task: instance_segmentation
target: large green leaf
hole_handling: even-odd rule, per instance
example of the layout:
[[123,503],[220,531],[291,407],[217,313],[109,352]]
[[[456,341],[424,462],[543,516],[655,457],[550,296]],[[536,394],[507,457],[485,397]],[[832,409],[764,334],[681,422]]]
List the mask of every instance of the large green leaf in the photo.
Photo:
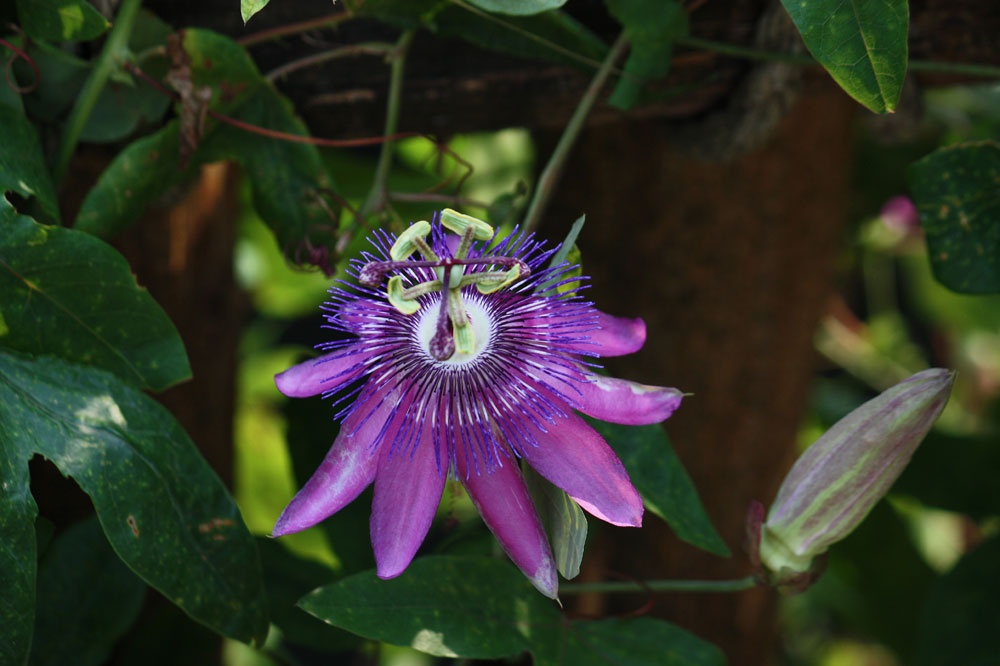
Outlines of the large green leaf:
[[[193,172],[201,164],[231,159],[243,166],[251,182],[255,209],[274,233],[280,247],[290,254],[308,240],[315,246],[331,242],[332,235],[321,230],[335,224],[321,198],[331,183],[315,146],[264,136],[210,118],[186,172],[180,168],[179,142],[180,128],[176,119],[156,133],[132,143],[110,164],[82,205],[74,227],[105,237],[114,236],[139,219],[147,204]],[[309,135],[305,126],[294,114],[291,104],[262,78],[244,49],[228,38],[205,30],[187,29],[183,45],[191,60],[191,79],[195,86],[210,86],[213,90],[212,107],[245,123],[269,129],[304,136]]]
[[422,651],[441,656],[480,658],[498,658],[526,651],[533,633],[550,629],[560,618],[550,601],[539,595],[514,567],[503,561],[483,558],[430,556],[416,559],[400,577],[387,581],[380,581],[372,570],[360,573],[314,591],[299,601],[302,608],[329,623],[365,637],[413,647]]
[[470,4],[487,11],[512,15],[531,15],[559,8],[565,4],[566,0],[469,0]]
[[[53,462],[64,475],[71,476],[91,498],[105,534],[118,555],[138,575],[198,621],[241,641],[262,640],[267,630],[266,608],[256,547],[233,500],[176,420],[157,402],[103,370],[70,364],[53,357],[32,358],[16,353],[0,352],[0,432],[4,436],[2,449],[14,463],[15,474],[36,451]],[[32,526],[16,525],[24,521],[24,501],[2,509],[5,530],[21,533]],[[30,564],[20,561],[15,568],[23,573]],[[27,554],[23,546],[15,559],[22,560]]]
[[81,41],[93,39],[103,34],[110,24],[98,11],[85,0],[17,0],[18,17],[22,27],[32,38],[50,41]]
[[995,535],[962,558],[953,570],[938,582],[926,601],[918,641],[918,666],[936,666],[942,664],[960,664],[972,666],[995,666],[1000,663],[1000,605],[996,602],[1000,595],[1000,537]]
[[876,113],[892,112],[898,104],[907,68],[909,11],[907,0],[781,0],[800,32],[809,51],[851,97]]
[[0,128],[2,128],[2,140],[0,140],[0,199],[7,192],[14,192],[27,199],[34,197],[45,214],[54,221],[60,219],[54,186],[48,172],[37,133],[34,127],[25,117],[22,111],[11,106],[0,104]]
[[0,202],[0,346],[32,353],[51,353],[68,360],[102,367],[139,386],[159,390],[190,376],[190,370],[182,342],[170,319],[146,291],[137,285],[126,260],[114,249],[89,234],[54,226],[41,225],[25,216],[17,215],[6,201]]
[[720,652],[713,646],[665,622],[645,618],[637,620],[572,621],[564,617],[556,605],[538,594],[521,574],[507,561],[489,558],[430,556],[416,559],[400,577],[387,581],[379,580],[371,570],[315,590],[300,601],[301,607],[327,622],[369,638],[412,647],[434,655],[471,658],[502,658],[530,651],[542,665],[572,664],[576,666],[716,666],[726,663]]
[[[17,449],[9,444],[16,434],[12,425],[0,417],[0,499],[0,591],[0,624],[3,628],[4,639],[0,641],[0,664],[25,664],[29,654],[35,611],[36,539],[34,526],[37,508],[31,494],[28,461]],[[0,403],[0,411],[5,407]]]
[[620,109],[630,109],[638,101],[642,83],[653,79],[665,77],[669,73],[674,40],[688,32],[688,15],[677,1],[671,0],[606,0],[606,5],[613,16],[622,24],[630,44],[630,52],[624,68],[625,75],[620,78],[608,103]]
[[937,150],[908,167],[907,176],[926,236],[931,264],[935,277],[948,288],[958,292],[979,294],[1000,292],[1000,151],[1000,144],[992,142],[958,144]]
[[639,617],[632,619],[610,619],[588,622],[578,622],[562,627],[561,639],[539,644],[545,647],[536,653],[536,666],[561,666],[570,664],[584,666],[723,666],[727,663],[724,654],[715,646],[674,625],[648,617]]
[[682,540],[720,556],[729,556],[730,551],[713,526],[702,505],[692,481],[674,451],[666,433],[660,425],[630,426],[615,424],[588,418],[588,423],[600,433],[620,457],[648,509],[665,520]]
[[72,526],[57,538],[47,551],[38,571],[37,608],[31,658],[32,666],[63,666],[70,663],[76,666],[96,666],[105,662],[115,644],[137,618],[145,595],[146,585],[127,568],[115,554],[102,533],[96,518],[89,518]]

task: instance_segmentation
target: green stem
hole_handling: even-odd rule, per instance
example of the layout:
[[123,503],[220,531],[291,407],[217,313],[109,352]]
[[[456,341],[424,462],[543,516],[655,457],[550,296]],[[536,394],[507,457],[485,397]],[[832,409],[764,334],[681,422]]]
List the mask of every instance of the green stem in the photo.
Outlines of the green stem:
[[554,151],[539,178],[524,220],[524,229],[528,232],[533,231],[539,224],[543,213],[553,192],[569,153],[585,123],[586,118],[599,95],[614,65],[629,44],[623,31],[614,43],[588,87],[565,128]]
[[560,594],[577,594],[597,592],[623,593],[660,592],[668,591],[675,592],[709,592],[713,593],[736,592],[748,590],[758,586],[758,583],[753,575],[744,578],[729,580],[657,580],[638,582],[605,582],[583,583],[563,583],[559,589]]
[[394,142],[387,138],[395,134],[398,122],[406,53],[414,37],[416,31],[413,29],[403,32],[390,56],[391,60],[391,68],[384,135],[386,139],[382,144],[380,155],[371,189],[360,211],[362,218],[377,209],[384,196],[389,171],[391,167]]
[[105,85],[114,68],[119,65],[123,57],[137,15],[141,5],[141,0],[124,0],[93,68],[78,96],[68,118],[57,149],[53,170],[54,181],[58,185],[66,174],[80,136]]
[[[808,66],[819,66],[818,62],[807,54],[795,54],[770,51],[689,36],[677,38],[676,43],[690,48],[714,52],[725,55],[753,60],[784,62]],[[908,66],[910,70],[947,73],[959,75],[989,77],[1000,77],[1000,67],[970,63],[957,63],[916,60],[910,60]]]

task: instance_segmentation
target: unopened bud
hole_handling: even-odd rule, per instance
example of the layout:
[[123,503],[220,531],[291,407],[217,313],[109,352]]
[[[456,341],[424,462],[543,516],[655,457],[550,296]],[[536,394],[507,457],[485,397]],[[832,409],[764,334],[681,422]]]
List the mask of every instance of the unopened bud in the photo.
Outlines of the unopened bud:
[[855,529],[902,472],[917,447],[938,417],[946,404],[954,378],[952,370],[931,369],[917,373],[857,408],[835,424],[800,456],[784,480],[765,520],[759,503],[752,507],[747,523],[752,558],[764,578],[785,592],[803,591],[819,574],[820,557],[834,543],[842,539]]

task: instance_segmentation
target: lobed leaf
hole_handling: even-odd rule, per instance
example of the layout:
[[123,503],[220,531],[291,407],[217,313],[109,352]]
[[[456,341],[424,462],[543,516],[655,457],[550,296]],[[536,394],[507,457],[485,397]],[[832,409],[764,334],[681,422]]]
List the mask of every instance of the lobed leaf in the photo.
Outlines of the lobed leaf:
[[[31,358],[17,353],[0,351],[0,426],[6,454],[23,467],[35,451],[52,461],[64,475],[73,477],[92,500],[103,529],[115,552],[135,573],[194,618],[225,635],[247,642],[264,639],[268,624],[256,546],[228,492],[175,419],[159,403],[103,370],[71,364],[53,357]],[[17,568],[24,573],[30,565],[22,560],[28,554],[22,547]],[[4,524],[18,516],[4,506]]]
[[730,551],[713,526],[701,503],[694,485],[672,447],[665,431],[660,425],[626,426],[587,418],[587,422],[601,434],[622,460],[636,488],[642,496],[646,507],[668,523],[680,539],[715,554],[728,557]]
[[18,215],[6,201],[0,201],[0,347],[38,354],[53,353],[67,360],[101,367],[138,386],[159,390],[189,377],[191,373],[182,341],[168,316],[144,289],[137,285],[127,262],[117,251],[91,235],[60,227],[42,225],[25,216]]
[[892,112],[898,104],[907,68],[909,10],[907,0],[781,0],[802,36],[806,46],[815,58],[850,96],[876,113]]
[[938,149],[909,167],[907,177],[927,240],[929,257],[935,277],[945,286],[957,292],[979,294],[1000,292],[1000,150],[1000,144],[992,142],[960,144]]

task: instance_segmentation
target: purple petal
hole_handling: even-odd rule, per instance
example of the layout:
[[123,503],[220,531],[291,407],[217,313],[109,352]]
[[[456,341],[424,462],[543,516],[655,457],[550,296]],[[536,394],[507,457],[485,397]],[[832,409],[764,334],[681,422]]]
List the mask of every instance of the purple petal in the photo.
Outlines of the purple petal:
[[458,455],[458,475],[486,524],[510,558],[541,593],[550,598],[556,598],[558,582],[555,564],[546,535],[516,461],[509,459],[503,460],[503,466],[495,465],[489,473],[484,472],[477,474],[474,470],[468,471],[464,456]]
[[[646,327],[642,318],[629,318],[613,316],[592,308],[585,322],[558,332],[570,341],[560,340],[559,346],[571,351],[581,352],[602,357],[618,356],[637,352],[643,345],[646,338]],[[542,327],[549,325],[547,319],[527,319],[528,325]]]
[[362,352],[359,344],[346,347],[300,363],[275,376],[275,382],[280,392],[289,397],[310,397],[339,387],[358,377],[364,370],[364,361],[372,354]]
[[526,428],[537,444],[521,443],[522,454],[533,468],[548,480],[564,490],[586,510],[597,518],[618,526],[641,526],[643,507],[641,498],[631,483],[627,473],[617,456],[600,435],[575,414],[567,413],[566,417],[555,417],[555,423],[544,423],[545,432],[527,423]]
[[662,422],[671,416],[680,405],[684,394],[675,388],[646,385],[626,380],[595,375],[591,377],[592,381],[559,380],[544,374],[540,379],[564,395],[574,408],[592,417],[614,423],[630,425],[644,425]]
[[[406,569],[427,534],[440,502],[446,479],[445,470],[439,471],[430,427],[425,427],[415,450],[411,446],[403,450],[388,451],[395,435],[394,428],[390,427],[380,447],[379,464],[376,475],[370,529],[378,576],[383,579],[395,578]],[[402,426],[395,424],[395,430]]]
[[618,317],[594,310],[598,315],[597,325],[601,328],[587,333],[592,341],[599,345],[596,350],[601,357],[619,356],[633,353],[641,349],[646,339],[646,324],[641,318],[632,318]]
[[272,532],[275,537],[301,531],[320,522],[353,501],[375,478],[378,457],[370,451],[369,446],[376,436],[391,411],[392,406],[387,399],[358,430],[354,435],[350,435],[378,403],[383,393],[377,393],[346,418],[335,441],[323,461],[303,488],[299,491],[280,516]]

